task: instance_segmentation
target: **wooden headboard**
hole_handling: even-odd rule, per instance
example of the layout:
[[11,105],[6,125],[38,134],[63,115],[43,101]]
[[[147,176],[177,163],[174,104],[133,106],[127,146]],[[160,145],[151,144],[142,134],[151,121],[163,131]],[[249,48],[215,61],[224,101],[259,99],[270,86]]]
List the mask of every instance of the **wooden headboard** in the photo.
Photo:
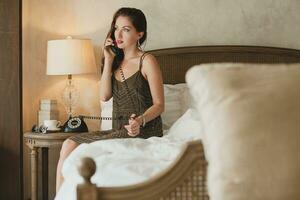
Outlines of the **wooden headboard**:
[[148,51],[156,57],[160,65],[163,74],[164,82],[168,84],[183,83],[185,82],[185,76],[183,76],[189,68],[195,65],[203,63],[228,62],[237,63],[235,62],[254,63],[295,63],[300,62],[300,50],[292,49],[280,48],[272,47],[250,46],[197,46],[193,47],[185,47],[162,49]]

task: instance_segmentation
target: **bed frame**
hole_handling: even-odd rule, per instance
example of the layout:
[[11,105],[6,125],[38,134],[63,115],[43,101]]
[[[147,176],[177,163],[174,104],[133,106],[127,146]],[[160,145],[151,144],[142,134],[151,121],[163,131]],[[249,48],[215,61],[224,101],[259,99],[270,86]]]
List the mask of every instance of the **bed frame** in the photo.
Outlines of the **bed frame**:
[[[84,158],[80,169],[80,173],[83,177],[85,182],[77,187],[77,199],[82,200],[177,200],[205,200],[209,199],[207,192],[206,181],[206,175],[207,163],[205,160],[203,148],[201,141],[189,142],[185,149],[174,164],[164,171],[144,183],[122,187],[98,187],[90,182],[91,178],[95,172],[96,166],[93,160],[89,158]],[[248,46],[195,46],[154,50],[150,51],[157,59],[161,67],[164,79],[164,83],[173,84],[185,82],[185,73],[192,66],[203,63],[227,62],[262,63],[295,63],[300,62],[300,50],[270,47]]]

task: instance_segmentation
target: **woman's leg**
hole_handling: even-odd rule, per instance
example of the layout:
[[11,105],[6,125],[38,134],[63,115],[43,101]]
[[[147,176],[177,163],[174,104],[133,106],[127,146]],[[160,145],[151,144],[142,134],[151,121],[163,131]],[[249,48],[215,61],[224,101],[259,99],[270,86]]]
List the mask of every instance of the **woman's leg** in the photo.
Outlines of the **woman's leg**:
[[56,193],[58,192],[60,187],[63,182],[62,170],[62,166],[64,162],[64,161],[68,156],[79,144],[72,140],[68,139],[64,141],[60,152],[60,156],[57,167],[56,176]]

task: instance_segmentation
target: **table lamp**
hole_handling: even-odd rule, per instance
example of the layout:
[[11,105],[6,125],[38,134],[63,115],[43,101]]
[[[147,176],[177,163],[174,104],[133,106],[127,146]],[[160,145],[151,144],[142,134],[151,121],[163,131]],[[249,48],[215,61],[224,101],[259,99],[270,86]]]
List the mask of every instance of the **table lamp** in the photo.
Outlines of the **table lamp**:
[[47,46],[47,75],[68,75],[67,84],[62,93],[62,98],[64,102],[67,112],[69,119],[74,113],[74,108],[75,108],[79,98],[79,93],[74,84],[72,80],[72,75],[79,74],[96,73],[96,66],[95,57],[94,53],[93,46],[90,39],[73,39],[69,35],[66,39],[54,40],[48,41]]

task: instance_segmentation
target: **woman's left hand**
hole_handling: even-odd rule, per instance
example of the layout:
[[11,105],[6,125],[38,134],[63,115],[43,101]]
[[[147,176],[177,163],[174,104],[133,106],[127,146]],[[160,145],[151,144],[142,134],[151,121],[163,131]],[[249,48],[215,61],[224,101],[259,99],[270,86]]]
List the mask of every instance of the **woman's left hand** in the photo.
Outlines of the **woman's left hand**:
[[129,120],[129,124],[124,126],[127,130],[128,131],[128,135],[132,136],[133,137],[137,136],[140,132],[140,124],[138,120],[138,118],[136,118],[136,114],[132,114]]

